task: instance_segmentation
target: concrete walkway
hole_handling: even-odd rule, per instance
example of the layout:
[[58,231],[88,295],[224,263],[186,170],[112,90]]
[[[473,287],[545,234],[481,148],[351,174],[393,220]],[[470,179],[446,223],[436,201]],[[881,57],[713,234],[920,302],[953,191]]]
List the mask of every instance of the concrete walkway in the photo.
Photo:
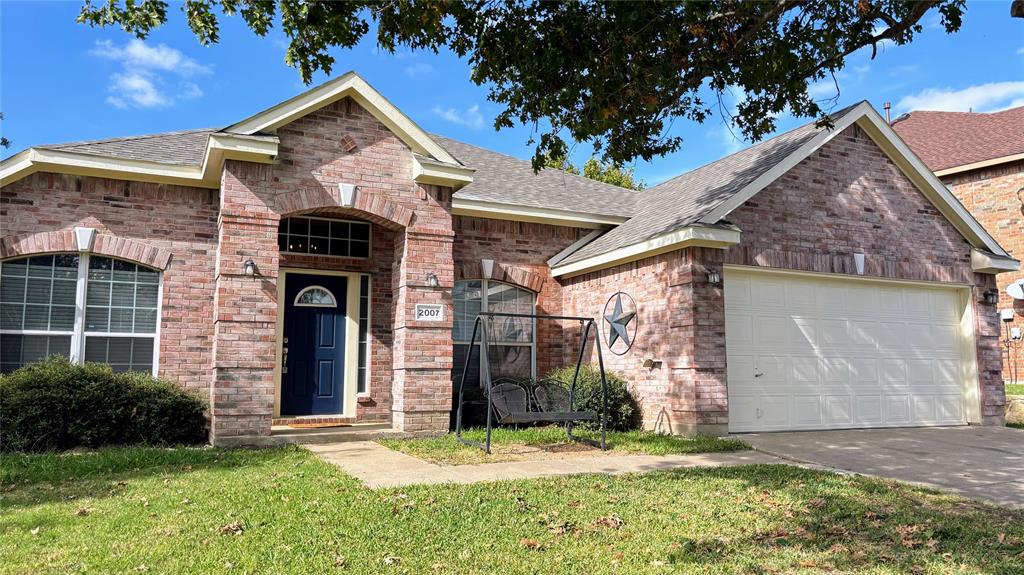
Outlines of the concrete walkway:
[[369,488],[399,487],[416,484],[467,483],[594,473],[617,474],[695,467],[713,467],[756,464],[778,464],[786,462],[774,456],[754,451],[689,455],[617,455],[574,457],[556,459],[450,466],[445,466],[429,463],[369,441],[360,441],[305,446],[310,450],[360,480]]
[[973,427],[951,427],[789,432],[736,435],[759,451],[797,462],[866,475],[899,480],[949,491],[968,497],[1015,509],[1024,509],[1024,431],[1001,427]]

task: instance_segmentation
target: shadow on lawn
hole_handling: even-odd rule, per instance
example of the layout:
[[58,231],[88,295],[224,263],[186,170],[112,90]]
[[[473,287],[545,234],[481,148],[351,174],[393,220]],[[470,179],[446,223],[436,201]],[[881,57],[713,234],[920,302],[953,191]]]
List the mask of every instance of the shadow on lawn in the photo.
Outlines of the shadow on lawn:
[[[735,506],[746,512],[768,514],[771,527],[759,529],[743,527],[735,533],[716,533],[700,538],[681,538],[671,544],[666,561],[671,564],[708,566],[713,564],[734,567],[752,550],[800,553],[800,559],[786,569],[856,572],[885,565],[899,573],[928,573],[940,570],[998,574],[1024,573],[1024,512],[998,508],[902,483],[808,471],[784,465],[760,465],[741,467],[669,471],[650,474],[666,482],[689,481],[699,478],[738,483],[743,497],[737,497],[736,492],[722,494],[730,500],[708,502],[710,509],[696,510],[713,518],[718,507]],[[752,573],[765,572],[755,559],[749,566]]]
[[220,449],[182,447],[162,449],[129,447],[125,448],[105,448],[96,452],[70,453],[23,454],[3,453],[0,457],[0,485],[5,507],[12,508],[80,498],[100,498],[114,496],[130,482],[146,479],[156,476],[167,477],[194,472],[227,470],[255,466],[272,466],[292,457],[296,448],[251,450],[247,449],[224,450]]

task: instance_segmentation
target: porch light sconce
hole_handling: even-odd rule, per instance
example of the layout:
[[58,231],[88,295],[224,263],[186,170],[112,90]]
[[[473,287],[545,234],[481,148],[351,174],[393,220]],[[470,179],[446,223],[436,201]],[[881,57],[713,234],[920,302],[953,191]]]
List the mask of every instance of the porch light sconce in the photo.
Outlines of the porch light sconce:
[[256,277],[258,274],[258,269],[256,263],[251,259],[247,259],[243,265],[243,270],[244,274],[248,277]]
[[426,277],[426,282],[428,287],[435,288],[439,287],[440,285],[437,275],[434,273],[428,273]]
[[494,261],[491,259],[481,259],[480,261],[482,276],[484,278],[491,278],[493,271],[494,265]]
[[984,294],[984,303],[991,305],[997,305],[999,301],[999,292],[996,290],[987,290]]
[[339,185],[340,201],[342,207],[353,207],[355,200],[357,190],[357,186],[353,184],[340,183]]
[[864,275],[865,269],[865,253],[854,253],[853,256],[855,265],[856,273],[859,275]]
[[706,275],[708,284],[715,286],[721,285],[722,281],[721,273],[716,270],[708,269]]

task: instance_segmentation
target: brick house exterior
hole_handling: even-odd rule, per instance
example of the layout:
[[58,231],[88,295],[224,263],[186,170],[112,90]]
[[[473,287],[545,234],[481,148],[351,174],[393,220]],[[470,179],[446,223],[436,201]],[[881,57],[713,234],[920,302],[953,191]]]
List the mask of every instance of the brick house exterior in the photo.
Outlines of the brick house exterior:
[[[223,130],[190,132],[31,149],[4,161],[0,199],[0,263],[21,262],[27,256],[74,253],[137,263],[162,274],[154,372],[206,397],[210,403],[211,439],[223,445],[270,434],[272,421],[302,415],[355,423],[386,422],[406,432],[447,430],[452,402],[454,288],[472,282],[531,295],[537,314],[601,317],[610,295],[624,290],[637,302],[634,344],[624,355],[605,353],[607,367],[624,375],[642,404],[645,426],[678,433],[727,431],[730,425],[730,369],[727,352],[729,274],[755,269],[801,272],[830,280],[909,281],[963,295],[963,317],[973,322],[960,339],[972,349],[963,355],[964,423],[1000,423],[1004,402],[994,306],[985,299],[998,273],[1017,264],[969,215],[957,211],[884,128],[866,103],[838,115],[834,134],[809,125],[640,194],[549,170],[534,175],[527,162],[426,134],[352,73]],[[288,320],[304,303],[285,297],[289,282],[344,277],[345,313],[325,312],[346,334],[328,360],[320,358],[318,382],[334,377],[323,366],[345,370],[330,391],[341,395],[339,413],[287,413],[284,398],[299,386]],[[573,326],[540,321],[530,342],[534,374],[574,362],[579,345]],[[331,230],[329,239],[304,231],[309,245],[296,249],[281,223],[316,220]],[[312,253],[318,239],[366,244],[366,258]],[[27,357],[28,341],[47,334],[8,326],[3,335]],[[73,360],[89,359],[90,328],[75,328],[70,353]],[[348,229],[369,224],[369,237],[333,236],[336,222]],[[665,200],[682,204],[671,227],[661,227]],[[80,274],[79,300],[92,302],[91,270]],[[11,311],[32,307],[27,292],[21,303],[9,298]],[[323,324],[317,323],[317,347],[328,348]],[[440,322],[416,314],[440,306]]]
[[[1011,255],[1019,259],[1024,250],[1024,129],[1024,106],[993,113],[912,112],[897,119],[893,124],[894,129],[951,190],[956,197]],[[1024,328],[1024,301],[1011,298],[1005,290],[1010,284],[1024,280],[1024,272],[1018,271],[997,275],[997,287],[1000,293],[999,310],[1013,310],[1015,319],[1007,325]],[[1018,342],[1005,349],[1005,328],[1004,341],[1003,379],[1009,381],[1024,382],[1024,342]]]

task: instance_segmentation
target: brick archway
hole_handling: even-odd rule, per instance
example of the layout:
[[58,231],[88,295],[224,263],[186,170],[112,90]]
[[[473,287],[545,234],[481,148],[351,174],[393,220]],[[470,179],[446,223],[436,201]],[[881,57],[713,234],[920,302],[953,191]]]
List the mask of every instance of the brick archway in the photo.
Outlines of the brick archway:
[[414,217],[413,211],[378,194],[361,190],[356,193],[353,205],[349,206],[344,205],[338,188],[320,188],[299,190],[280,195],[276,201],[276,211],[282,217],[293,215],[326,211],[338,215],[351,215],[363,218],[389,229],[396,230],[410,227]]
[[[168,267],[172,257],[172,252],[137,240],[101,233],[97,233],[89,253],[117,258],[134,262],[162,271]],[[0,259],[37,254],[63,252],[79,252],[74,230],[62,230],[19,236],[8,236],[0,239]]]
[[489,277],[483,274],[482,266],[477,262],[456,264],[456,280],[484,278],[509,283],[529,290],[535,293],[540,292],[546,280],[544,276],[523,267],[495,262]]

